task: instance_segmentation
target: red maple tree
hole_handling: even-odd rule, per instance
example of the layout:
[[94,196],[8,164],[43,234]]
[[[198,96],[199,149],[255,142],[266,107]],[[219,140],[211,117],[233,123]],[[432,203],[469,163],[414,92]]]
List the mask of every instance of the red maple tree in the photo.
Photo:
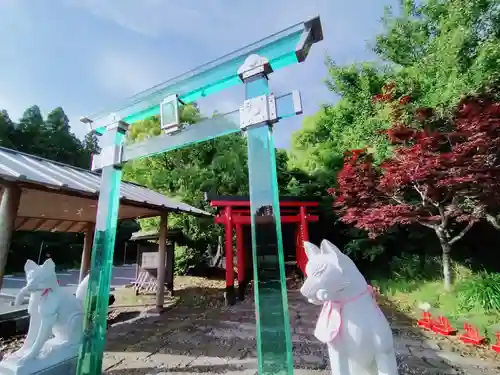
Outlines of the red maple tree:
[[478,220],[485,219],[500,230],[496,217],[500,209],[500,104],[491,96],[466,97],[461,101],[451,121],[437,125],[431,109],[417,109],[413,123],[409,125],[401,123],[404,108],[411,100],[410,96],[394,97],[394,85],[390,85],[373,100],[392,107],[394,126],[385,132],[395,146],[392,157],[375,166],[372,156],[365,150],[356,150],[346,153],[344,166],[337,176],[337,188],[328,190],[335,198],[335,206],[342,216],[342,220],[368,232],[372,238],[394,226],[418,223],[434,230],[441,244],[445,290],[451,288],[450,252],[453,244],[463,237]]

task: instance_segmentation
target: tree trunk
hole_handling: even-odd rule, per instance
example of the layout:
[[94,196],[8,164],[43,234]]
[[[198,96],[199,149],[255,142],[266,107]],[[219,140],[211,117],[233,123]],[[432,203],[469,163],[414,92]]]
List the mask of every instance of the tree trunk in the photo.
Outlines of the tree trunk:
[[224,247],[223,240],[222,236],[218,236],[217,250],[215,254],[213,255],[212,256],[210,263],[210,267],[214,267],[219,268],[217,267],[222,267],[222,263],[224,252]]
[[500,225],[496,217],[492,215],[488,214],[486,214],[486,219],[488,223],[492,225],[495,229],[500,230]]
[[446,292],[451,290],[452,281],[451,260],[450,255],[451,249],[451,245],[446,239],[443,233],[438,229],[436,232],[440,242],[442,250],[442,258],[443,276],[444,288]]
[[442,249],[443,253],[442,256],[443,268],[444,284],[444,288],[447,292],[451,290],[452,276],[451,264],[450,253],[451,247],[448,243],[444,243],[443,245],[442,243]]

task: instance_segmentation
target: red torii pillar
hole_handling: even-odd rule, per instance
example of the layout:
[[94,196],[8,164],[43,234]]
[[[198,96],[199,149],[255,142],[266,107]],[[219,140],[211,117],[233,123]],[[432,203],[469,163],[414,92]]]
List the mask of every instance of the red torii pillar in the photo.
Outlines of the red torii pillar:
[[296,261],[299,268],[300,268],[304,275],[306,275],[305,270],[308,258],[307,257],[304,246],[304,241],[309,241],[308,223],[308,219],[307,208],[304,206],[300,206],[300,214],[299,212],[300,220],[297,225],[296,236]]
[[226,267],[225,272],[226,280],[226,284],[225,301],[226,305],[232,305],[235,303],[234,284],[234,263],[233,240],[233,230],[232,209],[231,205],[225,208],[225,247]]
[[243,302],[247,283],[246,272],[246,256],[244,247],[243,226],[242,224],[236,223],[236,239],[237,261],[238,287],[238,299]]

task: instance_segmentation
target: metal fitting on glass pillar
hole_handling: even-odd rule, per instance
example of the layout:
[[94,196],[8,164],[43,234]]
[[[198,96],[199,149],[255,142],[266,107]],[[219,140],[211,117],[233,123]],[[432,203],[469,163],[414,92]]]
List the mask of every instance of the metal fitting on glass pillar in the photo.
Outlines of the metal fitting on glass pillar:
[[[243,65],[238,70],[238,74],[240,78],[245,84],[246,100],[240,108],[240,127],[242,131],[246,131],[249,127],[266,124],[269,125],[277,121],[276,102],[274,95],[268,95],[267,82],[269,74],[273,72],[272,68],[268,60],[264,57],[254,54],[247,57]],[[257,92],[257,90],[252,90],[254,86],[262,86],[262,90],[263,94],[254,96],[248,92],[254,91]]]
[[102,140],[103,144],[103,152],[93,157],[93,170],[102,169],[100,191],[97,210],[95,231],[91,259],[87,297],[85,301],[85,308],[84,335],[77,366],[77,374],[84,375],[101,374],[104,346],[106,338],[108,303],[108,299],[111,277],[119,206],[121,178],[122,148],[128,128],[128,124],[122,121],[115,115],[110,115],[110,124],[106,126]]
[[293,359],[285,273],[276,165],[276,157],[271,124],[278,121],[277,105],[274,95],[269,95],[268,76],[273,71],[267,58],[256,55],[250,55],[238,70],[238,74],[245,84],[246,100],[240,108],[240,127],[247,135],[251,224],[252,236],[252,249],[257,336],[257,350],[259,366],[259,374],[293,374]]
[[[116,120],[106,127],[106,133],[104,133],[104,138],[107,142],[107,137],[113,138],[109,144],[103,146],[100,153],[93,155],[92,159],[91,170],[94,171],[101,170],[105,167],[110,166],[120,167],[122,163],[123,143],[121,140],[127,132],[129,124],[120,120]],[[114,139],[119,137],[119,140]]]

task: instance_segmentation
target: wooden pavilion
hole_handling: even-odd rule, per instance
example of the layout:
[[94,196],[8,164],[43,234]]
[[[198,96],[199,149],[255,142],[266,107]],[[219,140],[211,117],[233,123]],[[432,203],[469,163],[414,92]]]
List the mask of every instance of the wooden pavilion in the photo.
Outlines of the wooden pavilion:
[[[0,290],[1,288],[13,231],[83,232],[85,236],[80,271],[80,281],[89,271],[91,251],[96,219],[97,204],[101,179],[99,174],[6,148],[0,147]],[[158,261],[165,260],[167,229],[167,216],[169,212],[181,212],[197,216],[208,217],[213,215],[188,205],[171,199],[137,184],[122,182],[119,215],[119,220],[161,216],[160,234],[164,241],[159,241],[159,252]],[[162,310],[163,304],[164,288],[157,287],[157,308]],[[165,267],[158,264],[158,273],[164,273]]]

